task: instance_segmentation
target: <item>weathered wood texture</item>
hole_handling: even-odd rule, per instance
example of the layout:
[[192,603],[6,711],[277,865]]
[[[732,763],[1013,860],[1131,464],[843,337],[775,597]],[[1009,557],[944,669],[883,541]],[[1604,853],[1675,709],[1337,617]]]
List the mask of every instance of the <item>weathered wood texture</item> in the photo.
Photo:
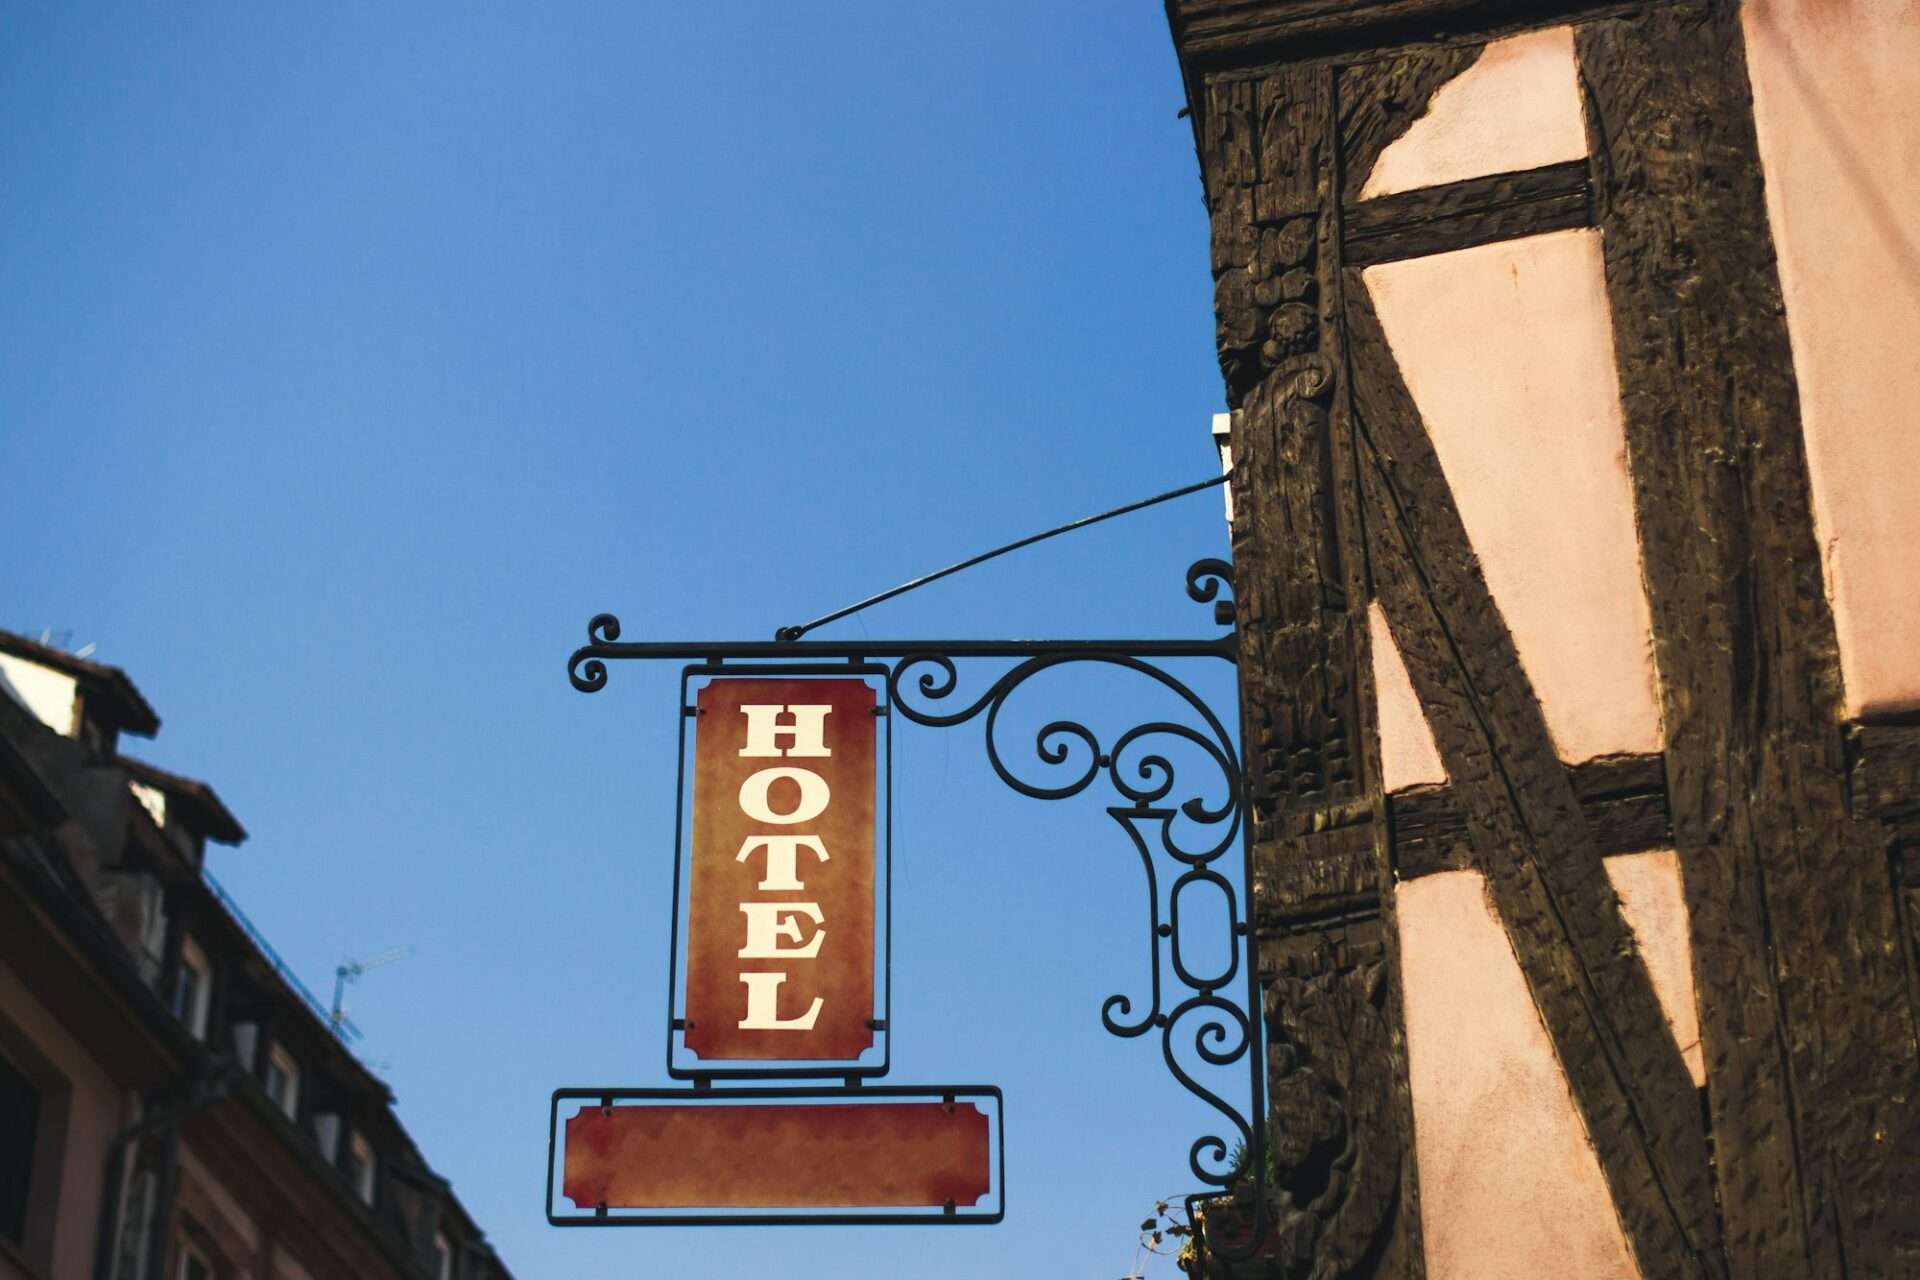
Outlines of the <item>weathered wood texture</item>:
[[1370,556],[1378,595],[1440,749],[1454,797],[1468,816],[1473,850],[1584,1119],[1634,1253],[1648,1276],[1707,1277],[1723,1274],[1705,1142],[1699,1126],[1697,1098],[1564,766],[1558,760],[1543,714],[1473,552],[1436,453],[1391,354],[1359,270],[1346,274],[1347,347],[1360,432]]
[[1393,1226],[1410,1215],[1400,1199],[1412,1185],[1404,1173],[1411,1164],[1411,1128],[1402,1126],[1390,1109],[1362,1105],[1365,1099],[1392,1099],[1404,1056],[1386,934],[1381,920],[1372,919],[1294,932],[1262,949],[1267,976],[1264,1013],[1270,1041],[1267,1085],[1275,1119],[1273,1136],[1277,1189],[1275,1236],[1278,1246],[1267,1274],[1280,1280],[1311,1277],[1405,1277],[1425,1274],[1417,1241]]
[[[1202,158],[1212,216],[1219,354],[1234,417],[1234,473],[1236,588],[1248,812],[1255,856],[1254,938],[1267,982],[1271,1119],[1275,1142],[1277,1255],[1267,1261],[1276,1276],[1422,1276],[1400,992],[1377,917],[1387,876],[1383,798],[1361,728],[1371,708],[1358,673],[1368,670],[1362,564],[1341,552],[1356,541],[1357,510],[1338,426],[1336,280],[1338,236],[1332,69],[1303,66],[1256,78],[1223,76],[1207,82]],[[1351,929],[1369,929],[1366,946],[1302,944]]]
[[1436,90],[1465,71],[1482,55],[1483,45],[1428,47],[1339,68],[1336,81],[1337,111],[1340,133],[1341,199],[1346,203],[1356,202],[1381,154],[1425,113]]
[[1906,1276],[1920,1264],[1893,1219],[1915,1201],[1912,1131],[1920,1082],[1885,852],[1848,813],[1837,648],[1814,532],[1792,359],[1769,231],[1736,6],[1685,3],[1578,27],[1576,41],[1598,174],[1607,277],[1668,743],[1668,796],[1686,887],[1729,1267],[1740,1278]]
[[[1906,814],[1890,842],[1890,861],[1905,963],[1910,1006],[1920,1012],[1920,814]],[[1891,1225],[1899,1246],[1909,1257],[1920,1244],[1920,1203],[1907,1202],[1903,1219]],[[1893,1158],[1906,1168],[1920,1167],[1920,1125],[1909,1124]]]
[[1344,245],[1346,264],[1362,266],[1594,224],[1588,162],[1577,160],[1528,170],[1467,180],[1371,199],[1353,205],[1346,211]]
[[1326,243],[1327,123],[1331,104],[1324,73],[1309,70],[1268,79],[1219,81],[1207,87],[1214,104],[1207,170],[1212,213],[1219,356],[1231,403],[1239,408],[1234,440],[1235,560],[1252,568],[1236,586],[1253,829],[1256,844],[1312,827],[1309,815],[1363,798],[1353,755],[1353,666],[1342,627],[1347,601],[1329,484],[1331,472],[1328,420],[1337,356],[1320,310],[1322,265],[1334,257]]
[[1857,818],[1875,818],[1892,824],[1920,816],[1920,725],[1855,724],[1848,728],[1849,787],[1851,808]]
[[[1287,1215],[1290,1256],[1281,1273],[1309,1258],[1327,1275],[1419,1277],[1425,1270],[1418,1230],[1419,1183],[1406,1136],[1413,1124],[1395,950],[1394,853],[1379,760],[1365,605],[1372,596],[1357,444],[1340,340],[1345,311],[1340,263],[1349,218],[1383,256],[1405,246],[1450,247],[1563,224],[1569,192],[1588,222],[1586,166],[1563,166],[1343,208],[1345,190],[1424,110],[1431,93],[1478,57],[1478,46],[1428,49],[1337,73],[1331,66],[1298,66],[1263,76],[1221,75],[1206,80],[1202,156],[1212,218],[1219,356],[1235,421],[1235,558],[1243,568],[1237,590],[1249,807],[1255,859],[1254,926],[1262,957],[1290,954],[1298,938],[1370,923],[1381,948],[1378,973],[1293,983],[1290,998],[1339,1002],[1364,977],[1389,1072],[1362,1071],[1335,1082],[1344,1126],[1399,1169],[1389,1204],[1367,1208],[1352,1175],[1333,1180],[1339,1197]],[[1665,824],[1657,796],[1634,793],[1596,802],[1595,815],[1638,830]],[[1272,1112],[1276,1133],[1321,1123],[1319,1113],[1298,1110],[1315,1093],[1275,1083]],[[1642,972],[1657,1043],[1682,1070]],[[1291,1186],[1327,1173],[1283,1164],[1281,1178]],[[1355,1221],[1373,1223],[1366,1248],[1354,1253]],[[1619,950],[1621,939],[1602,928],[1596,949]],[[1595,853],[1590,862],[1611,910],[1611,892]],[[1313,1026],[1321,1015],[1304,1008],[1287,1016]],[[1277,1061],[1296,1056],[1297,1046],[1274,1044]],[[1698,1149],[1696,1109],[1685,1110]],[[1326,1052],[1329,1064],[1354,1060]]]
[[1574,16],[1623,11],[1633,6],[1614,0],[1167,0],[1166,10],[1184,68],[1202,72],[1398,47],[1476,39],[1565,21]]
[[[1337,378],[1329,420],[1332,497],[1345,577],[1345,640],[1355,678],[1355,751],[1366,804],[1374,875],[1376,934],[1381,957],[1377,979],[1369,979],[1369,1005],[1380,1007],[1381,1057],[1389,1068],[1367,1078],[1380,1125],[1392,1127],[1377,1143],[1398,1164],[1399,1178],[1391,1190],[1403,1227],[1350,1274],[1423,1280],[1426,1270],[1420,1183],[1411,1140],[1415,1122],[1404,1006],[1393,834],[1385,788],[1369,611],[1374,595],[1358,469],[1359,459],[1350,378]],[[1343,175],[1353,154],[1378,155],[1418,119],[1432,93],[1477,56],[1477,50],[1433,51],[1396,60],[1397,66],[1382,74],[1347,79],[1336,69],[1329,80],[1335,106],[1330,119],[1326,259],[1322,265],[1321,320],[1330,333],[1343,334],[1345,310],[1339,249],[1345,234]]]
[[1376,911],[1379,904],[1380,886],[1375,823],[1362,820],[1289,841],[1267,843],[1255,847],[1256,939],[1281,936],[1303,923]]
[[[1259,944],[1276,1011],[1275,1053],[1313,1041],[1308,1079],[1275,1083],[1275,1123],[1313,1127],[1321,1070],[1357,1141],[1400,1162],[1396,1217],[1359,1261],[1341,1244],[1371,1212],[1361,1198],[1313,1202],[1285,1274],[1400,1275],[1418,1271],[1417,1184],[1407,1150],[1379,1131],[1411,1132],[1393,954],[1388,831],[1395,830],[1402,875],[1460,864],[1467,851],[1485,874],[1569,1075],[1644,1275],[1920,1276],[1920,1134],[1915,1026],[1920,997],[1920,727],[1877,725],[1840,730],[1836,649],[1813,532],[1791,359],[1767,227],[1737,13],[1733,4],[1527,4],[1502,0],[1171,0],[1208,185],[1223,377],[1237,407],[1236,561],[1256,571],[1240,607]],[[1467,545],[1441,476],[1351,266],[1595,222],[1602,227],[1668,740],[1664,786],[1649,785],[1643,760],[1596,790],[1552,761],[1539,711]],[[1590,182],[1569,164],[1358,203],[1373,161],[1489,36],[1574,15],[1593,154]],[[1682,854],[1707,1062],[1718,1214],[1692,1096],[1598,856],[1670,841]],[[1354,622],[1370,590],[1385,604],[1454,781],[1439,792],[1381,797],[1365,635]],[[1309,1029],[1377,1006],[1390,1076],[1368,1073]],[[1380,993],[1351,947],[1307,943],[1363,926],[1381,929]],[[1247,74],[1280,58],[1317,59],[1413,39],[1422,45],[1333,71],[1329,62]],[[1285,1178],[1317,1178],[1327,1145],[1310,1143]],[[1365,434],[1357,467],[1348,413],[1355,397]],[[1342,328],[1350,311],[1357,335],[1348,370]]]
[[[1672,840],[1665,795],[1664,764],[1660,756],[1606,757],[1568,768],[1569,782],[1585,816],[1596,849],[1603,856],[1665,847]],[[1402,879],[1474,866],[1468,814],[1447,786],[1434,786],[1403,791],[1390,797],[1397,871]]]
[[[1879,844],[1887,850],[1890,883],[1895,899],[1896,927],[1906,971],[1909,1005],[1920,1022],[1920,723],[1851,723],[1847,729],[1850,807],[1855,820],[1873,824]],[[1889,1228],[1907,1254],[1920,1250],[1920,1203],[1911,1203],[1904,1222],[1893,1222]],[[1900,1167],[1920,1168],[1920,1124],[1912,1124],[1905,1132],[1905,1149],[1892,1157]]]

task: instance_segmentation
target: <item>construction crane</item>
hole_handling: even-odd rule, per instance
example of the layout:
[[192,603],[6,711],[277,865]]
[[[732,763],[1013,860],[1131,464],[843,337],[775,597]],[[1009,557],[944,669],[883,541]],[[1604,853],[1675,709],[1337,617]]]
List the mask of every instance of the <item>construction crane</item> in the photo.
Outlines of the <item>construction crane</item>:
[[409,958],[415,950],[411,944],[403,944],[361,959],[348,959],[336,968],[336,979],[329,1021],[337,1035],[346,1024],[344,1000],[345,988],[348,983],[357,981],[366,972]]

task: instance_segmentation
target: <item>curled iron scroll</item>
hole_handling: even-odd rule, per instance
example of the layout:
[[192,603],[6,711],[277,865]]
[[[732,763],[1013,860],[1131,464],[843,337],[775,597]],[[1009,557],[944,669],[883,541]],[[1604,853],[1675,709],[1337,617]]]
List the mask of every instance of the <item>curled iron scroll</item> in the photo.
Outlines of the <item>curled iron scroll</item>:
[[[1244,926],[1232,884],[1213,865],[1243,843],[1242,781],[1237,749],[1223,722],[1203,698],[1160,666],[1117,652],[1048,654],[1018,662],[976,694],[963,695],[956,661],[942,654],[915,655],[897,662],[888,677],[890,699],[896,713],[918,724],[946,728],[980,720],[989,765],[1008,787],[1031,798],[1053,800],[1081,795],[1104,777],[1117,802],[1106,810],[1128,835],[1146,876],[1150,980],[1145,996],[1116,992],[1101,1005],[1101,1023],[1111,1034],[1132,1039],[1158,1029],[1168,1069],[1182,1085],[1228,1120],[1230,1137],[1205,1134],[1190,1147],[1189,1168],[1204,1185],[1224,1189],[1237,1178],[1231,1151],[1258,1147],[1261,1136],[1249,1119],[1196,1076],[1195,1066],[1228,1067],[1252,1056],[1257,1040],[1253,1014],[1220,994],[1241,975]],[[1118,668],[1144,677],[1173,695],[1192,723],[1159,719],[1132,726],[1106,740],[1085,722],[1064,718],[1046,721],[1034,734],[1029,751],[1014,752],[1002,740],[1002,715],[1014,695],[1040,675],[1069,666]],[[1179,896],[1186,885],[1203,883],[1222,892],[1232,935],[1228,962],[1216,972],[1196,974],[1186,965],[1179,947]],[[1197,603],[1213,602],[1230,582],[1224,561],[1199,561],[1187,571],[1187,592]],[[1171,747],[1203,762],[1205,776],[1197,785],[1183,785]],[[1170,944],[1172,974],[1188,993],[1170,1006],[1161,980],[1167,965],[1163,944]],[[1168,887],[1168,912],[1162,913],[1158,857],[1169,858],[1181,872]]]
[[594,646],[617,643],[622,632],[618,618],[608,612],[593,616],[588,625],[589,644],[575,651],[569,659],[568,672],[570,682],[581,692],[597,692],[604,688],[609,677],[605,663],[593,653]]

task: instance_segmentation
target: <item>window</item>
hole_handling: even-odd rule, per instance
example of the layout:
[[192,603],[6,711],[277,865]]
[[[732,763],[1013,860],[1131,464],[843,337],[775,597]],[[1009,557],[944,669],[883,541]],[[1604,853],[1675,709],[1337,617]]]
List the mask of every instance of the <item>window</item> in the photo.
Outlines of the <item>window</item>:
[[255,1068],[259,1026],[255,1021],[240,1021],[232,1024],[231,1033],[234,1047],[241,1065],[249,1072]]
[[339,1150],[339,1140],[341,1129],[341,1116],[333,1112],[318,1113],[312,1118],[316,1142],[323,1158],[330,1164],[336,1164]]
[[129,788],[134,797],[151,815],[156,826],[165,827],[167,806],[165,793],[153,787],[130,781]]
[[375,1158],[370,1144],[359,1133],[353,1133],[349,1139],[346,1166],[346,1173],[356,1192],[365,1204],[372,1205],[374,1201],[375,1177]]
[[0,1237],[18,1245],[23,1243],[31,1175],[38,1127],[39,1094],[37,1090],[4,1059],[0,1057]]
[[205,1040],[212,983],[212,970],[210,962],[199,946],[189,937],[183,943],[172,1001],[173,1012],[195,1039]]
[[269,1096],[289,1119],[297,1118],[300,1073],[297,1063],[283,1046],[274,1043],[270,1048],[265,1079],[265,1089]]
[[163,885],[151,875],[142,874],[137,877],[139,920],[139,948],[136,961],[148,986],[158,986],[168,924]]
[[142,1169],[128,1182],[112,1274],[115,1280],[139,1280],[148,1275],[147,1260],[152,1233],[158,1177],[153,1169]]
[[190,1245],[183,1243],[180,1248],[179,1260],[175,1280],[214,1280],[214,1271],[207,1259]]
[[437,1280],[452,1280],[452,1252],[450,1244],[444,1234],[436,1232],[433,1245],[435,1261],[434,1273]]

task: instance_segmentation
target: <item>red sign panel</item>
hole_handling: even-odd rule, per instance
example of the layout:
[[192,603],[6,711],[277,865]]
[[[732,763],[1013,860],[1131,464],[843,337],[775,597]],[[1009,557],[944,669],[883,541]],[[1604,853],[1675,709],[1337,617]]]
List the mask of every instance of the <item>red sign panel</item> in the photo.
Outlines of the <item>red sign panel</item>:
[[876,695],[859,679],[741,679],[716,679],[697,692],[684,1015],[686,1049],[702,1059],[744,1061],[817,1060],[852,1061],[873,1043],[876,866]]
[[589,1106],[566,1121],[562,1193],[581,1209],[757,1208],[776,1207],[828,1208],[969,1206],[977,1203],[991,1189],[990,1117],[967,1102],[876,1102],[742,1105],[696,1104]]

